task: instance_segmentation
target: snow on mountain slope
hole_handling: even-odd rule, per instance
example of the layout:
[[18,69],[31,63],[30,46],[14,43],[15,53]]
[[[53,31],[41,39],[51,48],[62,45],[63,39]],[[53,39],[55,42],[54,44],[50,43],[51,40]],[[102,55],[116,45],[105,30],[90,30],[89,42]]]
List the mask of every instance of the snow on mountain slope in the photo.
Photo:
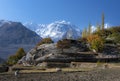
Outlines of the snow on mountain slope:
[[55,22],[54,22],[50,24],[46,25],[38,24],[39,25],[35,24],[37,25],[30,23],[32,24],[26,23],[28,24],[23,24],[26,26],[30,29],[34,31],[43,38],[50,37],[55,41],[59,41],[57,40],[64,38],[71,39],[69,38],[76,39],[81,36],[81,32],[79,28],[77,26],[73,25],[69,22],[63,21],[57,21]]

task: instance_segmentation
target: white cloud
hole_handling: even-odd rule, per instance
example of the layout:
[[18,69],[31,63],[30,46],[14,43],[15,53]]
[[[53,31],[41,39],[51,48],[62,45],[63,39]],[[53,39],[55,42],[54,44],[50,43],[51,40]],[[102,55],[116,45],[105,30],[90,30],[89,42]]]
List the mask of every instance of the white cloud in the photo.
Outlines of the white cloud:
[[71,24],[71,23],[64,20],[60,20],[62,21],[55,21],[55,23],[64,24]]
[[[104,24],[105,28],[106,29],[111,27],[112,26],[108,23],[106,23]],[[92,32],[93,32],[97,29],[96,26],[93,25],[91,28],[92,28]]]
[[108,23],[107,22],[104,26],[106,27],[104,28],[110,28],[112,26]]
[[90,27],[92,28],[92,32],[94,32],[97,28],[94,26]]

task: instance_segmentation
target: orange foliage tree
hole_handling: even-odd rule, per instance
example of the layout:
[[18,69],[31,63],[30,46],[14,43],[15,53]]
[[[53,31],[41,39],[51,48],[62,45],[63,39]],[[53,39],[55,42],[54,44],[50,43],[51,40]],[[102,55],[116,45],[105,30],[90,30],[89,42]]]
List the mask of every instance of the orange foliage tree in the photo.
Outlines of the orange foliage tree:
[[104,41],[100,36],[96,35],[90,35],[87,37],[87,41],[90,45],[90,49],[93,49],[97,51],[101,51],[103,49],[104,45]]
[[13,65],[17,63],[22,57],[26,55],[26,54],[23,48],[19,48],[17,52],[16,53],[16,54],[9,56],[7,62],[8,65]]

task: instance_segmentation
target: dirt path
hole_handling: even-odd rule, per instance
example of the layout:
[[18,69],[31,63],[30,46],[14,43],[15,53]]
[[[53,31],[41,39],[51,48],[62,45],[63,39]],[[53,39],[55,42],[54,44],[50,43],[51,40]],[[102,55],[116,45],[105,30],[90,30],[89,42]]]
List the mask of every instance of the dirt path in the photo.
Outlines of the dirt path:
[[99,70],[87,72],[65,72],[49,73],[35,73],[23,74],[19,74],[19,76],[17,77],[14,76],[14,74],[0,74],[0,81],[120,81],[120,68],[115,68],[113,69],[109,69]]

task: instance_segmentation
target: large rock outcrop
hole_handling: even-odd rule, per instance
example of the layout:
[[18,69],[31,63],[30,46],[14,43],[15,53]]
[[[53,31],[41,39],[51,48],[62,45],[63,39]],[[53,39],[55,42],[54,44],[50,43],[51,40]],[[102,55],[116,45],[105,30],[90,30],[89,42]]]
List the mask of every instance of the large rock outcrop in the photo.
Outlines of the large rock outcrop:
[[27,66],[28,64],[31,65],[40,63],[44,61],[49,61],[47,60],[52,61],[57,61],[60,60],[58,61],[62,60],[73,59],[75,58],[72,56],[76,56],[71,54],[75,54],[79,52],[79,51],[83,51],[85,49],[83,48],[82,48],[81,44],[77,44],[77,45],[74,44],[70,46],[70,48],[61,49],[59,48],[58,50],[56,43],[51,43],[53,44],[43,44],[32,49],[27,53],[25,57],[24,57],[18,62],[21,62],[25,64],[25,62]]

